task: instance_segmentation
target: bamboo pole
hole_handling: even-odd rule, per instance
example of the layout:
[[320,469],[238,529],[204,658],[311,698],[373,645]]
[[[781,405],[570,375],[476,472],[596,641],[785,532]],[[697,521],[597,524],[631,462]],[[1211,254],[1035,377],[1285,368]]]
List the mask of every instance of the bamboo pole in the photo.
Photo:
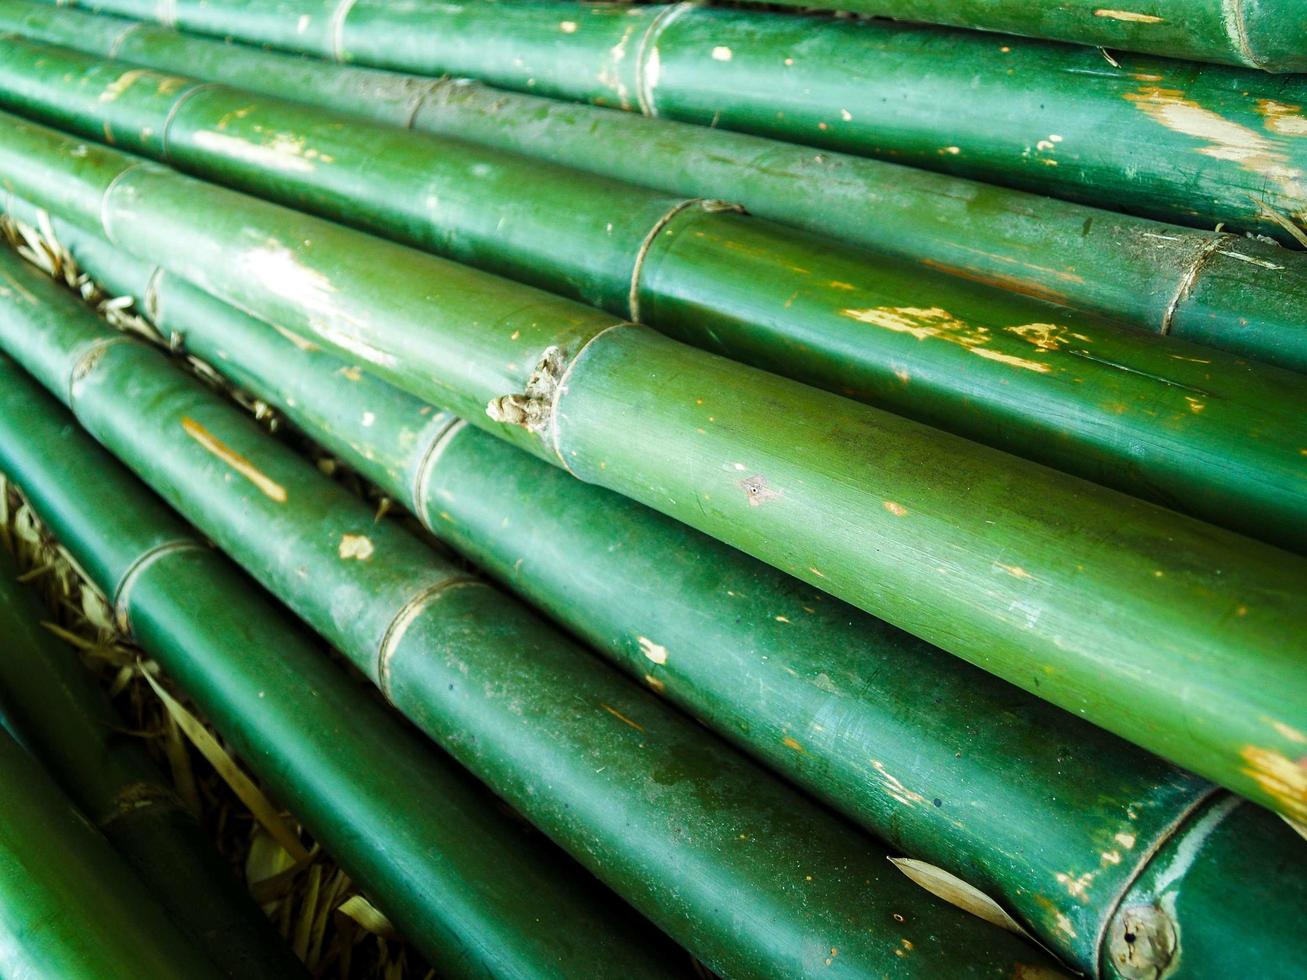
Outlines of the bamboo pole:
[[440,80],[333,64],[181,34],[149,24],[21,0],[0,0],[0,29],[165,71],[189,74],[278,97],[292,92],[299,101],[512,152],[686,197],[726,199],[744,206],[750,214],[846,241],[875,253],[1116,320],[1127,327],[1196,342],[1299,371],[1307,370],[1307,257],[1268,242],[1189,229],[882,161],[809,149],[758,137],[499,90],[464,80]]
[[177,164],[192,173],[301,207],[654,325],[675,338],[870,403],[1290,548],[1306,546],[1307,502],[1307,461],[1299,454],[1307,396],[1304,378],[1196,347],[1145,337],[1034,302],[888,264],[705,203],[677,200],[627,185],[579,181],[576,173],[288,103],[16,39],[0,69],[0,104]]
[[9,978],[39,977],[116,980],[122,977],[158,980],[220,977],[203,954],[189,944],[105,840],[59,790],[52,778],[0,727],[0,973]]
[[[206,547],[101,449],[11,361],[0,356],[0,468],[20,482],[37,511],[105,593],[117,597],[118,610],[142,646],[188,691],[226,738],[395,924],[436,967],[452,977],[594,975],[608,968],[636,978],[680,975],[666,947],[570,861],[523,828],[458,767],[441,758],[328,658],[279,606],[262,596],[234,566]],[[118,892],[101,906],[128,908]],[[112,976],[144,976],[143,971],[123,969]],[[168,978],[199,975],[175,970]]]
[[921,891],[892,867],[879,846],[596,659],[518,604],[475,579],[327,478],[205,385],[175,370],[160,352],[117,335],[75,298],[8,256],[6,270],[30,295],[8,297],[2,342],[53,393],[67,398],[90,431],[353,661],[397,708],[658,925],[720,974],[743,977],[894,971],[904,975],[976,977],[1048,968],[1046,957],[1020,939]]
[[1098,50],[961,31],[696,6],[420,0],[398,5],[382,0],[288,0],[271,9],[234,0],[170,0],[162,6],[138,0],[97,0],[91,9],[163,19],[178,27],[338,60],[429,75],[467,75],[501,87],[604,105],[875,157],[1203,228],[1219,224],[1272,236],[1287,244],[1307,242],[1307,151],[1300,137],[1307,86],[1301,75],[1272,76],[1242,69],[1125,55],[1105,59]]
[[[367,365],[370,371],[589,481],[634,498],[856,605],[1244,795],[1284,812],[1301,811],[1307,787],[1281,783],[1278,763],[1298,757],[1291,731],[1307,729],[1300,659],[1282,640],[1303,630],[1304,561],[1296,556],[870,408],[688,348],[584,307],[272,205],[187,179],[148,163],[123,168],[123,156],[14,119],[4,128],[0,170],[15,192],[108,235],[115,244],[167,267],[242,309]],[[1182,689],[1170,682],[1182,670],[1192,683]]]
[[1213,934],[1179,935],[1177,922],[1217,919],[1229,913],[1234,881],[1241,905],[1250,911],[1257,908],[1278,919],[1284,898],[1295,904],[1301,881],[1280,862],[1283,856],[1302,852],[1303,840],[1264,810],[1226,795],[1190,815],[1178,832],[1162,846],[1148,868],[1120,898],[1112,936],[1105,944],[1103,970],[1108,975],[1134,980],[1144,977],[1233,977],[1252,973],[1290,980],[1301,973],[1301,952],[1285,950],[1289,959],[1279,960],[1275,953],[1264,959],[1256,952],[1257,946],[1216,940]]
[[123,722],[71,650],[56,641],[41,625],[42,613],[34,595],[17,583],[18,567],[8,555],[0,554],[0,618],[4,631],[4,656],[0,658],[0,701],[8,728],[42,763],[79,808],[135,872],[181,934],[205,954],[222,975],[235,978],[294,978],[308,975],[241,884],[221,859],[136,741],[122,736]]
[[[1154,879],[1161,848],[1185,839],[1194,864],[1165,881],[1167,894],[1187,894],[1186,877],[1199,864],[1216,880],[1243,881],[1246,867],[1302,852],[1289,827],[1240,813],[1250,825],[1221,847],[1210,846],[1196,815],[1231,806],[1205,784],[1122,742],[736,552],[611,492],[587,486],[331,356],[304,348],[165,271],[140,262],[94,237],[57,223],[54,230],[97,282],[153,310],[161,333],[276,410],[415,513],[441,538],[591,644],[624,670],[909,855],[943,866],[997,900],[1064,960],[1093,975],[1106,955],[1139,957],[1117,897],[1130,891],[1129,916],[1157,899],[1156,890],[1131,883]],[[1188,953],[1197,947],[1255,949],[1268,962],[1299,960],[1297,917],[1307,905],[1307,876],[1283,869],[1256,879],[1279,891],[1276,901],[1248,904],[1246,914],[1196,901],[1169,925],[1184,941],[1170,952],[1182,964],[1209,962]]]
[[1295,2],[1277,3],[1213,3],[1197,0],[1136,0],[1117,9],[1102,6],[1102,0],[1074,0],[1052,4],[1033,4],[1019,0],[1002,0],[980,4],[960,4],[952,0],[809,0],[778,0],[781,4],[809,9],[840,10],[907,21],[1005,33],[1192,60],[1262,69],[1271,72],[1307,72],[1307,16]]

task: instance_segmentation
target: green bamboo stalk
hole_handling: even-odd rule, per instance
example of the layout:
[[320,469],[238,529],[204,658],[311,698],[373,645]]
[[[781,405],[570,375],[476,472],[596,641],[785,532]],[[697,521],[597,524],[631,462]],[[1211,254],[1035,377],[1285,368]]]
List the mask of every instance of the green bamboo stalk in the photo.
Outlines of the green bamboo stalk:
[[922,892],[895,871],[878,845],[708,734],[701,727],[598,661],[519,605],[439,556],[396,524],[377,521],[371,508],[258,428],[246,414],[204,385],[174,369],[160,352],[115,334],[78,300],[10,257],[7,270],[29,293],[7,298],[1,343],[53,392],[67,398],[90,431],[349,657],[405,714],[666,931],[723,975],[749,977],[895,971],[908,975],[1004,976],[1048,962],[1025,942]]
[[[1229,913],[1230,883],[1237,879],[1240,901],[1276,916],[1286,880],[1283,856],[1301,852],[1303,843],[1282,836],[1286,828],[1274,826],[1276,818],[1268,812],[1229,796],[1190,816],[1184,828],[1160,849],[1149,867],[1121,899],[1112,938],[1105,952],[1104,969],[1129,980],[1145,977],[1182,975],[1187,968],[1213,978],[1238,976],[1249,971],[1284,971],[1286,977],[1301,972],[1301,954],[1293,952],[1285,965],[1262,961],[1252,950],[1237,943],[1211,942],[1211,936],[1179,934],[1175,923],[1186,918],[1202,920]],[[1223,862],[1207,862],[1207,853],[1221,854]],[[1182,955],[1191,961],[1188,967],[1179,960]]]
[[191,173],[314,212],[654,325],[675,338],[850,396],[1275,543],[1307,547],[1307,462],[1299,453],[1307,400],[1304,378],[1203,349],[1147,337],[1017,297],[892,264],[760,220],[628,185],[581,179],[572,171],[170,74],[13,38],[0,71],[0,104],[177,165]]
[[[366,364],[370,371],[581,477],[647,504],[948,650],[1163,756],[1284,813],[1303,812],[1307,787],[1282,783],[1279,762],[1297,758],[1299,745],[1287,732],[1307,729],[1300,654],[1284,641],[1303,631],[1303,559],[935,430],[681,345],[579,305],[142,163],[124,168],[121,155],[13,118],[2,132],[0,172],[14,191],[69,217],[250,313]],[[1178,689],[1170,680],[1183,671],[1191,686]]]
[[[259,593],[235,567],[198,541],[7,358],[0,357],[0,468],[21,482],[28,499],[92,578],[112,597],[142,646],[189,692],[226,738],[396,925],[444,975],[546,977],[597,975],[610,968],[624,976],[667,977],[679,975],[666,946],[569,860],[523,828],[460,769],[438,755],[321,652],[284,610]],[[116,909],[135,911],[124,890],[99,903],[92,920],[113,922]],[[144,959],[110,972],[113,978],[148,976]],[[201,976],[199,971],[172,970],[161,977]]]
[[[307,350],[161,269],[151,267],[97,239],[57,223],[55,231],[96,281],[152,310],[159,331],[277,410],[419,516],[435,533],[658,692],[909,855],[941,865],[994,897],[1050,948],[1091,975],[1110,951],[1132,949],[1117,899],[1153,869],[1173,833],[1189,840],[1187,815],[1229,805],[1203,783],[1124,743],[777,572],[620,496],[579,482],[325,353]],[[1256,950],[1262,962],[1299,961],[1297,918],[1307,906],[1306,877],[1287,868],[1265,878],[1280,890],[1274,903],[1258,898],[1243,912],[1196,903],[1170,928],[1184,941],[1175,978],[1207,961],[1186,951],[1220,945],[1212,937],[1229,933],[1228,947]],[[1273,862],[1302,849],[1284,823],[1252,819],[1252,827],[1218,848],[1196,833],[1184,851],[1215,880],[1241,881],[1249,861]],[[1167,886],[1178,895],[1187,891],[1184,868]]]
[[0,659],[0,706],[11,734],[40,759],[62,788],[135,872],[174,924],[225,976],[237,978],[307,978],[306,971],[208,841],[136,741],[122,735],[123,722],[71,650],[56,641],[41,625],[42,613],[34,595],[17,583],[18,568],[8,554],[0,554],[0,616],[5,638],[5,654]]
[[1272,72],[1307,72],[1307,10],[1297,0],[1211,3],[1204,0],[1135,0],[1117,9],[1103,6],[1101,0],[1074,0],[1053,4],[1035,4],[1014,0],[960,3],[955,0],[818,0],[778,0],[786,6],[846,11],[900,20],[1014,34],[1199,61],[1256,68]]
[[1130,328],[1171,335],[1299,371],[1307,370],[1307,257],[1263,241],[1202,232],[872,159],[801,148],[769,139],[493,89],[467,80],[439,80],[322,62],[177,33],[143,23],[19,0],[0,0],[0,29],[170,72],[181,72],[275,96],[291,93],[300,101],[513,152],[687,197],[722,198],[742,204],[751,214],[838,238],[875,253],[1117,320]]
[[0,729],[0,973],[13,978],[47,977],[71,980],[116,980],[125,976],[147,980],[174,980],[179,977],[215,978],[219,976],[205,956],[184,939],[116,852],[60,791],[52,779],[4,729]]
[[[165,21],[192,30],[334,59],[430,75],[468,75],[501,87],[601,104],[876,157],[1203,228],[1221,223],[1291,243],[1307,240],[1307,151],[1300,137],[1307,86],[1303,78],[1140,56],[1103,57],[1098,50],[968,32],[696,6],[418,0],[408,2],[289,0],[273,8],[232,0],[167,0]],[[131,16],[157,17],[156,4],[129,0],[99,0],[85,6]]]

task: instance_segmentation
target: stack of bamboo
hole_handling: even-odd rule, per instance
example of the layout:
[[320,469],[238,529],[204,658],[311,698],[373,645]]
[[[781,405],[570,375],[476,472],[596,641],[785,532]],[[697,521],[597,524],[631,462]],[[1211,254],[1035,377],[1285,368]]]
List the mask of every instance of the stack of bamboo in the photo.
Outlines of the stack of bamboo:
[[[1307,507],[1307,99],[1307,67],[1307,6],[1148,0],[1134,6],[852,0],[829,7],[979,30],[714,7],[422,0],[112,0],[67,7],[0,0],[0,200],[19,250],[0,252],[0,466],[148,662],[134,667],[169,705],[188,700],[261,783],[308,838],[255,805],[294,875],[318,844],[440,975],[654,977],[706,969],[724,977],[1293,977],[1307,967]],[[4,724],[27,749],[0,743],[0,974],[121,976],[131,951],[158,957],[140,976],[290,976],[299,966],[229,880],[150,761],[112,740],[104,695],[34,625],[41,617],[16,586],[0,603],[13,651],[0,670]],[[355,472],[383,509],[323,472],[305,449]],[[150,908],[124,925],[104,905]]]

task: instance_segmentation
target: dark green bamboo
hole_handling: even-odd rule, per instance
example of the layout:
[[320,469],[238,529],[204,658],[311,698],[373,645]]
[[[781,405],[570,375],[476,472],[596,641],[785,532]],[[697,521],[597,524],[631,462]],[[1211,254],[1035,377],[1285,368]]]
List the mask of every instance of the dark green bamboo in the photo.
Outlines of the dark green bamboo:
[[582,179],[573,171],[215,85],[13,38],[0,71],[0,104],[178,165],[192,173],[340,220],[657,326],[670,336],[853,397],[1279,544],[1307,548],[1307,460],[1300,453],[1307,402],[1307,380],[1208,350],[1141,335],[1028,300],[894,264],[760,220],[628,185]]
[[1102,0],[1075,0],[1053,4],[1024,0],[821,0],[778,0],[782,5],[846,11],[907,21],[999,32],[1200,61],[1262,69],[1271,72],[1307,72],[1307,6],[1296,0],[1133,0],[1115,8],[1104,6]]
[[[1181,976],[1190,970],[1215,978],[1268,974],[1301,975],[1304,960],[1300,951],[1289,952],[1287,961],[1263,960],[1252,945],[1212,940],[1207,936],[1180,933],[1179,923],[1188,917],[1203,920],[1231,915],[1230,899],[1237,893],[1241,902],[1277,917],[1287,896],[1284,886],[1298,873],[1292,864],[1302,852],[1303,842],[1284,836],[1285,828],[1275,826],[1276,816],[1228,795],[1190,816],[1180,831],[1159,850],[1146,872],[1122,898],[1105,954],[1104,969],[1128,980]],[[1221,863],[1207,860],[1209,852],[1223,855]]]
[[91,228],[253,314],[361,361],[374,373],[578,475],[647,504],[928,640],[1215,781],[1285,813],[1307,810],[1307,786],[1282,784],[1277,766],[1300,755],[1291,731],[1307,729],[1301,653],[1285,640],[1303,632],[1307,571],[1301,558],[900,418],[703,353],[564,300],[143,163],[123,169],[123,156],[11,118],[0,143],[0,172],[14,190]]
[[[183,281],[62,224],[54,227],[95,280],[151,310],[161,332],[279,411],[420,516],[434,532],[599,649],[628,672],[903,851],[946,867],[994,897],[1069,962],[1093,975],[1104,943],[1128,947],[1116,902],[1157,861],[1153,856],[1191,813],[1226,805],[1199,781],[1122,742],[736,552],[613,493],[581,483],[325,353],[309,351]],[[1303,853],[1291,829],[1273,820],[1218,848],[1198,837],[1185,846],[1214,878],[1240,882],[1246,860],[1283,861],[1278,902],[1201,909],[1173,925],[1186,950],[1217,945],[1217,935],[1273,964],[1301,960],[1297,923],[1307,905],[1307,881],[1292,857]],[[1201,975],[1203,959],[1186,955],[1174,977]]]
[[63,789],[130,866],[179,931],[208,957],[222,975],[238,979],[308,977],[306,972],[231,870],[221,859],[134,738],[123,733],[124,724],[71,649],[57,642],[41,625],[42,611],[34,595],[17,583],[18,568],[7,554],[0,553],[0,625],[5,640],[0,665],[0,709],[10,730],[44,764]]
[[743,977],[827,975],[1007,976],[1048,962],[1022,940],[924,893],[890,866],[880,845],[775,778],[539,620],[528,610],[442,558],[396,524],[376,521],[373,509],[261,430],[242,410],[169,364],[160,352],[115,334],[75,297],[28,269],[9,269],[35,299],[7,297],[0,341],[55,394],[64,395],[90,431],[340,649],[409,717],[645,914],[722,975]]
[[[1304,78],[1126,54],[1109,61],[1092,48],[869,20],[853,21],[696,6],[497,2],[287,0],[272,7],[239,0],[167,0],[166,20],[181,27],[335,59],[424,74],[466,74],[502,87],[607,105],[877,157],[1204,228],[1221,223],[1293,242],[1307,236],[1307,143],[1302,138],[1307,89]],[[156,5],[135,0],[97,0],[90,7],[135,16],[156,16]]]
[[[647,923],[638,922],[606,891],[540,837],[529,836],[465,772],[440,756],[326,657],[285,611],[267,599],[230,563],[204,546],[7,358],[0,356],[0,468],[20,482],[38,512],[91,576],[116,602],[138,640],[192,696],[238,752],[432,963],[449,976],[563,977],[600,975],[606,968],[635,977],[676,977],[675,960]],[[99,902],[102,921],[135,909],[125,891]],[[149,976],[145,958],[105,974],[118,978]],[[176,970],[160,974],[173,980],[202,974]]]
[[1167,334],[1300,371],[1307,369],[1307,257],[1263,241],[1197,231],[877,160],[809,149],[749,135],[498,90],[465,80],[440,80],[328,63],[191,36],[139,22],[57,8],[27,0],[0,0],[0,29],[167,71],[181,72],[276,96],[292,93],[297,100],[512,152],[689,197],[722,198],[744,205],[749,213],[848,241],[875,253],[1107,317],[1128,327]]
[[48,774],[0,727],[0,971],[6,978],[58,978],[62,980],[119,980],[125,976],[145,980],[175,980],[179,977],[202,979],[220,977],[204,955],[183,938],[121,858],[62,793]]

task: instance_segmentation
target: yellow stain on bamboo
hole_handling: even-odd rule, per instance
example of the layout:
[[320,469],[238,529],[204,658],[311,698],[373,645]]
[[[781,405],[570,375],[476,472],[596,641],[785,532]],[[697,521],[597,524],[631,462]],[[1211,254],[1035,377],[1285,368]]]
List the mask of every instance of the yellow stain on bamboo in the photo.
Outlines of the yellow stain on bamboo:
[[1065,325],[1052,323],[1032,323],[1004,328],[1005,331],[1014,335],[1042,350],[1055,351],[1074,340],[1083,343],[1092,343],[1092,339],[1086,335],[1075,332]]
[[[994,350],[986,346],[994,337],[989,327],[969,324],[940,307],[881,307],[864,309],[842,309],[840,315],[890,331],[907,334],[919,341],[934,339],[957,345],[980,357],[1014,367],[1039,373],[1047,373],[1051,370],[1048,365],[1031,359]],[[1033,324],[1004,330],[1017,331],[1030,327],[1052,327],[1056,325]]]
[[1291,741],[1301,744],[1307,744],[1307,735],[1298,729],[1281,721],[1264,717],[1262,720],[1266,721],[1275,731],[1283,737]]
[[1246,746],[1240,754],[1246,764],[1242,771],[1254,780],[1266,795],[1275,801],[1279,811],[1299,822],[1307,822],[1307,758],[1292,760],[1277,750],[1256,746]]
[[1019,566],[1009,565],[995,561],[994,568],[1019,579],[1030,579],[1034,577],[1026,570]]
[[1266,129],[1278,135],[1300,137],[1307,137],[1307,119],[1302,114],[1302,106],[1292,105],[1264,98],[1257,103],[1258,112],[1264,117]]
[[108,84],[98,97],[98,101],[104,103],[115,101],[136,82],[143,77],[154,73],[146,69],[133,69],[125,72],[114,81]]
[[1090,887],[1097,872],[1086,872],[1078,876],[1073,876],[1069,873],[1058,872],[1055,879],[1066,889],[1069,895],[1082,901],[1086,899]]
[[[320,156],[317,152],[306,148],[306,137],[274,132],[265,142],[258,142],[215,130],[201,130],[194,133],[193,140],[200,149],[216,154],[230,157],[256,166],[284,172],[310,173],[315,170],[314,158]],[[326,157],[323,162],[331,162],[332,158]]]
[[1236,164],[1242,169],[1278,184],[1284,193],[1300,200],[1304,193],[1302,170],[1291,165],[1279,142],[1237,122],[1231,120],[1185,96],[1182,91],[1145,85],[1136,92],[1126,92],[1123,97],[1155,121],[1174,132],[1202,141],[1207,144],[1196,151],[1206,156]]
[[245,478],[267,497],[279,503],[285,503],[288,498],[285,488],[265,475],[247,459],[233,450],[197,422],[189,417],[183,417],[181,423],[183,430],[207,451]]

